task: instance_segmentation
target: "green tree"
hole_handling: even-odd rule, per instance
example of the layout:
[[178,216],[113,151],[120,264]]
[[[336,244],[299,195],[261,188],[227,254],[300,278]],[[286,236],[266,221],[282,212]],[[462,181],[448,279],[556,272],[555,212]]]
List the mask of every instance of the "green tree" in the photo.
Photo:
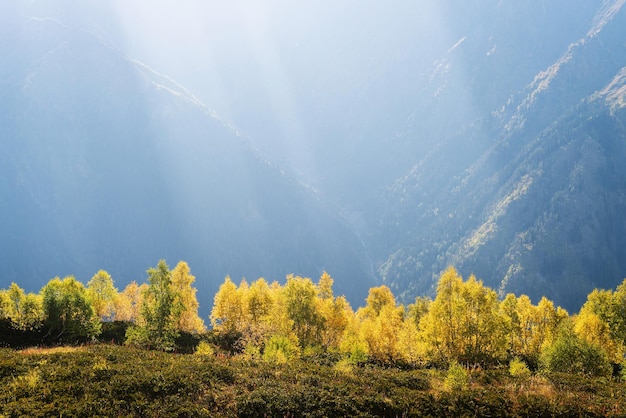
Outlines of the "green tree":
[[545,346],[541,354],[540,363],[543,368],[551,372],[573,373],[591,376],[609,376],[612,372],[612,367],[606,354],[598,345],[591,343],[580,337],[574,332],[572,320],[562,322],[557,335],[552,344]]
[[420,322],[422,338],[431,357],[436,361],[450,362],[455,361],[478,362],[490,361],[503,355],[506,348],[505,320],[501,315],[499,304],[495,291],[484,286],[482,282],[471,276],[466,283],[453,267],[449,267],[442,275],[438,283],[436,299],[430,304],[428,312]]
[[62,280],[57,277],[53,279],[41,289],[41,293],[44,315],[44,326],[47,330],[46,338],[52,341],[58,341],[72,343],[87,341],[100,334],[100,322],[95,313],[84,286],[71,276]]
[[43,310],[41,296],[31,293],[26,294],[17,284],[13,282],[6,293],[9,304],[9,318],[12,322],[12,326],[16,329],[24,331],[31,331],[40,327],[44,318],[44,314]]
[[141,315],[145,324],[141,326],[137,325],[130,327],[127,333],[127,344],[152,347],[166,351],[174,350],[175,340],[179,334],[177,325],[182,309],[181,303],[177,302],[178,297],[172,286],[171,273],[165,261],[161,259],[155,268],[148,269],[148,286],[143,295],[143,303],[141,309]]
[[265,344],[263,355],[263,360],[272,363],[283,364],[298,358],[300,354],[300,349],[297,340],[293,334],[289,336],[277,335],[271,336]]
[[91,279],[87,285],[87,293],[93,305],[95,313],[101,320],[105,321],[113,319],[115,311],[115,301],[119,291],[115,288],[113,280],[109,273],[104,270],[99,270]]
[[298,276],[288,275],[284,291],[287,316],[292,322],[292,328],[300,343],[303,348],[309,346],[315,345],[321,341],[321,334],[324,327],[324,320],[318,311],[316,299],[318,291],[316,287],[309,278],[303,278]]

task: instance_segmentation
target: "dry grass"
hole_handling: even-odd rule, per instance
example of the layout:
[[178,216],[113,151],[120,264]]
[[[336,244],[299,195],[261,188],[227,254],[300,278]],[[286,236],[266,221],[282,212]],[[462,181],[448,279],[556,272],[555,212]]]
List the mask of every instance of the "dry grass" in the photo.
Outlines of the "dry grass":
[[530,381],[530,390],[534,393],[542,396],[548,399],[553,399],[555,395],[554,387],[545,377],[537,376],[533,376]]
[[46,348],[42,347],[30,347],[19,351],[20,354],[27,355],[40,355],[63,354],[81,352],[86,351],[84,347],[61,346],[59,347]]
[[449,392],[445,385],[444,379],[441,375],[441,373],[434,370],[430,370],[430,378],[429,380],[430,384],[430,388],[427,392],[436,397],[443,392]]

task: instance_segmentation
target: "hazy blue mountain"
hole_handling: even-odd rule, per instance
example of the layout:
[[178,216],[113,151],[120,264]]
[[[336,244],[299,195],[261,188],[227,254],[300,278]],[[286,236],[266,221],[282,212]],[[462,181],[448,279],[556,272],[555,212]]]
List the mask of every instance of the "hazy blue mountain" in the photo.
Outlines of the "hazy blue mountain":
[[626,156],[626,133],[624,129],[624,70],[626,63],[626,46],[623,41],[626,12],[622,7],[624,2],[605,2],[598,10],[580,38],[572,40],[559,57],[537,74],[525,88],[513,93],[501,108],[449,136],[391,187],[379,212],[379,237],[384,237],[387,248],[377,247],[388,255],[379,263],[379,272],[386,282],[409,295],[426,291],[434,284],[439,272],[451,263],[467,274],[474,273],[501,292],[527,293],[535,298],[544,295],[571,309],[577,309],[593,287],[612,288],[626,276],[626,250],[624,238],[626,231],[626,170],[620,163]]
[[202,306],[208,314],[214,292],[228,273],[237,281],[243,276],[250,280],[263,276],[270,280],[283,280],[285,275],[292,272],[318,278],[324,269],[339,278],[336,289],[362,300],[373,277],[360,241],[316,195],[261,156],[250,142],[185,89],[164,76],[110,48],[102,39],[52,19],[19,16],[3,27],[0,54],[7,59],[0,70],[0,180],[1,288],[13,281],[35,291],[54,276],[74,274],[85,283],[100,267],[110,272],[120,287],[132,280],[144,281],[146,269],[163,257],[173,266],[180,258],[188,261],[196,277]]
[[626,43],[624,0],[541,0],[429,1],[325,0],[306,4],[275,0],[227,3],[198,0],[160,7],[149,1],[35,0],[5,4],[0,21],[0,123],[1,217],[0,280],[39,283],[53,276],[73,273],[85,280],[99,268],[108,269],[118,281],[143,280],[143,270],[161,258],[187,260],[198,277],[200,292],[210,296],[224,276],[279,279],[291,271],[314,276],[326,268],[336,279],[337,289],[358,305],[372,283],[386,283],[407,302],[432,290],[441,271],[453,263],[465,277],[473,273],[497,290],[546,296],[574,311],[593,287],[615,287],[626,275],[626,188],[624,110]]

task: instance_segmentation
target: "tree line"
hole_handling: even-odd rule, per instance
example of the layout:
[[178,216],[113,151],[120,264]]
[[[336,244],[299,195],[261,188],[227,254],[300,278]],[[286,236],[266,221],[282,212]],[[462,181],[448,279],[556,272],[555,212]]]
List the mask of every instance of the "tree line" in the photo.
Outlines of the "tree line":
[[472,275],[466,281],[452,266],[441,274],[434,299],[419,297],[406,306],[398,303],[387,285],[371,288],[363,306],[354,311],[344,296],[334,296],[333,278],[325,271],[316,283],[305,277],[288,275],[284,284],[268,283],[263,277],[250,283],[244,279],[237,285],[227,276],[215,296],[210,318],[212,329],[208,334],[203,320],[199,316],[194,278],[186,262],[181,261],[171,271],[163,260],[148,270],[147,284],[132,282],[120,292],[107,272],[99,271],[85,286],[73,277],[54,278],[36,294],[26,293],[15,283],[0,292],[0,320],[14,330],[22,332],[36,332],[46,340],[64,343],[84,342],[96,338],[107,323],[118,322],[126,324],[124,344],[172,351],[180,334],[211,335],[213,342],[233,354],[274,362],[286,362],[306,354],[334,354],[347,364],[374,362],[388,365],[427,366],[447,366],[457,363],[486,367],[509,362],[518,366],[605,376],[622,364],[626,350],[626,280],[614,290],[593,290],[577,314],[571,315],[544,296],[534,305],[528,296],[509,294],[500,300],[495,291]]
[[622,365],[626,351],[626,280],[615,290],[593,290],[578,314],[571,315],[544,296],[534,305],[528,296],[509,294],[499,300],[497,293],[472,275],[465,281],[454,268],[450,267],[440,275],[435,298],[418,297],[409,305],[398,304],[391,290],[386,285],[371,288],[363,306],[354,311],[343,296],[335,297],[332,290],[333,279],[325,272],[315,284],[311,279],[289,274],[285,284],[268,283],[262,278],[249,284],[244,279],[237,287],[228,276],[216,294],[210,318],[214,331],[228,340],[236,350],[246,356],[281,362],[306,353],[336,353],[349,364],[372,362],[386,365],[431,366],[447,367],[457,363],[485,367],[510,363],[512,367],[536,369],[544,367],[550,370],[591,375],[607,375]]
[[181,260],[171,271],[162,259],[155,267],[147,270],[147,283],[137,284],[134,280],[119,293],[112,278],[105,270],[98,271],[85,286],[71,275],[62,279],[56,277],[48,282],[38,293],[27,293],[14,282],[8,288],[0,291],[0,323],[4,325],[5,330],[18,332],[31,337],[25,339],[30,342],[38,338],[44,343],[81,343],[93,340],[101,334],[103,325],[115,322],[124,324],[126,344],[172,351],[176,339],[181,332],[201,334],[206,330],[203,320],[198,316],[198,303],[195,289],[192,285],[195,280],[187,263]]

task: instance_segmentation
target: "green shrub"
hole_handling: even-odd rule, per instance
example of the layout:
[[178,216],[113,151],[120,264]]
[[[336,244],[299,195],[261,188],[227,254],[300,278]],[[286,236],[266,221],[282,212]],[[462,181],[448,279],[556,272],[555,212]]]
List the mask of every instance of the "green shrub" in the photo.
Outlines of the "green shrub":
[[136,348],[148,348],[150,344],[149,336],[145,327],[135,326],[137,325],[133,325],[128,327],[125,334],[125,345]]
[[512,377],[517,378],[524,379],[529,378],[531,374],[530,370],[524,361],[522,361],[519,357],[515,357],[510,361],[509,366],[509,373]]
[[259,347],[255,344],[251,342],[248,342],[243,349],[242,358],[248,361],[256,361],[261,359],[261,351]]
[[454,391],[458,390],[467,389],[469,382],[469,374],[467,370],[459,364],[454,361],[449,367],[444,383],[447,388]]
[[343,359],[338,362],[337,362],[333,368],[333,370],[337,373],[341,375],[353,375],[354,368],[354,364],[347,359]]
[[111,343],[121,345],[125,343],[127,329],[131,326],[131,322],[121,321],[113,321],[111,322],[102,322],[101,326],[102,328],[101,334],[99,335],[98,340],[107,343]]
[[279,364],[283,364],[293,360],[299,357],[299,348],[296,342],[286,336],[274,335],[266,342],[262,360],[273,363]]
[[350,349],[349,354],[349,358],[348,356],[349,361],[355,365],[364,364],[368,361],[369,357],[368,351],[365,343],[361,342],[356,342]]
[[205,341],[201,341],[197,346],[195,352],[196,355],[210,357],[214,356],[214,352],[213,348],[209,343]]
[[612,373],[612,366],[606,354],[601,348],[578,337],[568,325],[561,329],[558,336],[551,346],[546,347],[542,352],[540,359],[540,363],[542,368],[547,371],[552,372],[574,373],[590,376],[610,376]]

